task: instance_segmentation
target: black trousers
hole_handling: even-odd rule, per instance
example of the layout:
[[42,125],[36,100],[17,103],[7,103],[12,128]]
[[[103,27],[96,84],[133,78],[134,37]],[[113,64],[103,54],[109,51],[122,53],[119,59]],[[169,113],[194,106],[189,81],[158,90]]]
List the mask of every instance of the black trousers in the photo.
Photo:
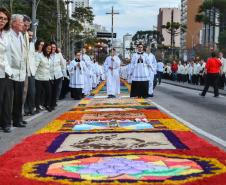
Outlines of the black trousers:
[[45,95],[44,100],[44,104],[43,104],[45,107],[50,106],[51,102],[51,91],[50,82],[48,81],[43,81],[35,80],[36,95],[35,96],[35,103],[36,109],[39,109],[41,102],[43,98],[42,96],[44,92]]
[[225,83],[225,78],[226,80],[225,75],[226,74],[221,74],[223,75],[220,75],[219,83],[219,87],[222,89],[224,89]]
[[50,106],[53,107],[57,106],[56,105],[57,100],[59,93],[60,88],[59,87],[61,83],[62,79],[63,78],[58,78],[60,79],[55,79],[50,81],[51,87],[51,102]]
[[34,77],[30,76],[32,77],[28,77],[28,88],[27,95],[24,107],[24,112],[27,113],[32,113],[34,111],[35,105],[35,81]]
[[197,85],[198,85],[199,80],[199,76],[197,75],[192,75],[192,84]]
[[214,95],[217,96],[219,95],[218,82],[219,78],[219,74],[218,73],[216,74],[207,74],[206,77],[206,83],[204,89],[202,93],[203,96],[205,96],[210,86],[213,86],[214,90]]
[[82,99],[82,88],[71,88],[71,97],[75,99],[75,100],[79,100]]
[[7,78],[0,78],[0,123],[2,128],[10,127],[11,126],[12,114],[12,109],[13,91],[13,81]]
[[148,97],[148,91],[149,85],[149,81],[132,81],[130,96],[131,97],[142,97],[144,98]]
[[24,86],[24,82],[12,81],[13,83],[13,100],[12,105],[13,103],[12,115],[12,119],[14,124],[17,123],[19,123],[23,121],[22,109],[23,107],[23,100]]
[[158,79],[158,83],[161,84],[162,76],[163,76],[163,72],[159,72],[158,70],[157,75]]
[[64,99],[66,95],[69,91],[70,90],[69,87],[69,81],[70,83],[69,79],[65,78],[64,79],[62,83],[62,86],[60,96],[59,100],[60,99]]

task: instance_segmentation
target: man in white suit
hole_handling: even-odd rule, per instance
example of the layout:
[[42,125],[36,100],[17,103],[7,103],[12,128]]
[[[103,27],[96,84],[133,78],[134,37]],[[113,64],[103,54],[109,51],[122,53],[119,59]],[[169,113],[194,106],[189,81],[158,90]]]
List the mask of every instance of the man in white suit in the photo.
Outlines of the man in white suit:
[[23,123],[22,111],[23,101],[24,83],[26,75],[26,64],[24,59],[25,45],[22,33],[21,32],[23,29],[23,16],[19,14],[14,14],[13,16],[12,14],[11,25],[11,29],[9,33],[9,37],[8,60],[12,70],[13,76],[12,80],[13,82],[13,86],[12,90],[14,95],[13,98],[13,103],[12,101],[13,107],[12,113],[13,125],[15,127],[26,127]]
[[[35,75],[36,71],[35,62],[35,51],[34,42],[32,42],[33,33],[32,31],[28,31],[29,38],[29,42],[28,55],[26,62],[27,70],[28,83],[26,88],[25,86],[24,91],[26,98],[24,106],[24,109],[25,115],[32,115],[34,114],[35,104]],[[27,87],[27,91],[26,90]]]

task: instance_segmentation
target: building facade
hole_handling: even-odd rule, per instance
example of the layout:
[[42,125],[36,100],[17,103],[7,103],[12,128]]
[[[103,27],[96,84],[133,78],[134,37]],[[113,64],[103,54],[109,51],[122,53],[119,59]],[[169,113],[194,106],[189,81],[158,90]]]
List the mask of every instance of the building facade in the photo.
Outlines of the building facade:
[[[181,19],[180,18],[181,13],[179,8],[161,8],[159,9],[158,20],[158,28],[157,28],[159,32],[163,35],[164,41],[162,43],[163,45],[171,47],[171,37],[170,33],[167,32],[167,30],[162,28],[162,26],[167,24],[167,22],[171,22],[171,21],[180,23]],[[179,34],[175,36],[175,47],[180,47],[180,36]]]
[[131,56],[131,49],[132,39],[132,35],[127,33],[127,34],[123,36],[123,58],[125,59],[129,59]]
[[186,25],[186,28],[187,26],[186,32],[182,33],[181,31],[181,38],[180,42],[181,46],[181,52],[182,56],[186,61],[189,57],[190,58],[194,57],[194,48],[198,45],[202,43],[202,34],[203,24],[201,23],[196,22],[196,16],[198,13],[200,5],[202,5],[203,1],[204,0],[181,0],[181,24]]

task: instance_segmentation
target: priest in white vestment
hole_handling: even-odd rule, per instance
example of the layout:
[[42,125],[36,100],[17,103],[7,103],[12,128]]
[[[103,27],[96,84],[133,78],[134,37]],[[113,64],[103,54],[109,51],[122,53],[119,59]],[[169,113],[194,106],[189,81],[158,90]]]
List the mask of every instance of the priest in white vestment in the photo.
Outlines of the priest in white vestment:
[[84,62],[80,60],[81,54],[80,52],[75,52],[75,59],[71,61],[71,62],[68,67],[68,69],[70,76],[70,83],[69,85],[71,89],[71,96],[76,100],[80,100],[82,97],[82,90],[84,89],[84,85],[85,71],[86,67]]
[[117,55],[115,50],[113,47],[112,51],[111,56],[108,56],[105,61],[104,64],[104,69],[106,77],[107,83],[107,92],[108,98],[115,98],[117,94],[118,96],[120,93],[120,67],[121,61]]
[[86,54],[86,50],[84,47],[81,52],[81,55],[80,60],[84,62],[86,66],[85,71],[84,77],[85,83],[85,85],[83,89],[83,94],[85,95],[89,95],[92,89],[92,66],[93,62],[92,62],[90,57]]
[[155,57],[151,52],[151,48],[149,47],[148,46],[146,50],[147,56],[150,62],[149,71],[149,88],[148,95],[149,97],[153,97],[154,95],[153,91],[154,92],[155,75],[156,77],[157,73],[157,62]]
[[144,53],[143,49],[143,44],[138,44],[138,52],[134,54],[131,61],[130,74],[132,82],[130,96],[131,97],[147,98],[148,97],[149,83],[150,77],[149,73],[149,69],[151,66],[150,60],[149,59],[146,53]]

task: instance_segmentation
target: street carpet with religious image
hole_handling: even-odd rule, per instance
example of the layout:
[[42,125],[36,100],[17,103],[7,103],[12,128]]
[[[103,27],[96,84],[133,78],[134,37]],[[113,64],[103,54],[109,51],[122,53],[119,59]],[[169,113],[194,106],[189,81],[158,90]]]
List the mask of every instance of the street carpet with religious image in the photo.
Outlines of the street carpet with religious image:
[[107,98],[105,82],[101,83],[96,90],[93,91],[91,96],[81,100],[77,106],[73,107],[70,111],[63,114],[29,137],[26,138],[20,143],[0,157],[0,169],[1,185],[71,185],[126,185],[130,184],[145,185],[226,185],[226,152],[204,140],[183,124],[161,111],[148,99],[129,98],[130,85],[122,79],[121,84],[121,95],[115,99],[111,99]]

